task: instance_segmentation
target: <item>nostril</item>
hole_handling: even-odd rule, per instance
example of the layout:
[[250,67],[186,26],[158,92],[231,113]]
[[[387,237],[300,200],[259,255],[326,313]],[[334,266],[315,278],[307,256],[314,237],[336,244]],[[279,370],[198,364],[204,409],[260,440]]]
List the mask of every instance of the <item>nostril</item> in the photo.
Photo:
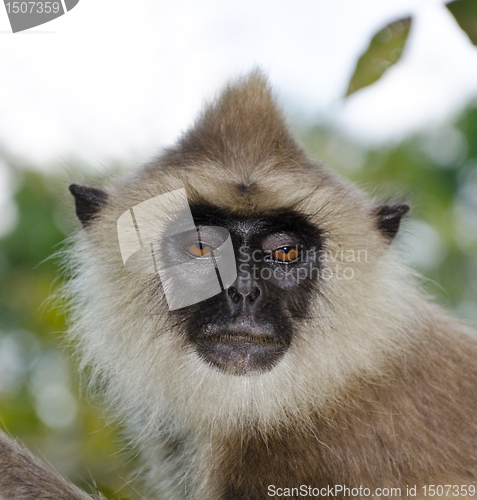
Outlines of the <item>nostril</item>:
[[231,287],[226,291],[231,299],[234,303],[238,303],[240,300],[240,295],[236,290],[235,288]]
[[247,301],[251,304],[252,304],[257,300],[261,293],[260,288],[256,286],[255,286],[253,291],[248,294],[247,297]]

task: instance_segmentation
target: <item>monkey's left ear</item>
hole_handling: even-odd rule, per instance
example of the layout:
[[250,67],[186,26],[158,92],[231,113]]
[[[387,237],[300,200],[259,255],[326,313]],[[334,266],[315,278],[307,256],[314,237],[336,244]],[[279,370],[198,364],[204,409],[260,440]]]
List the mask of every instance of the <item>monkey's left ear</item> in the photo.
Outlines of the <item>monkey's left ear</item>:
[[394,205],[385,205],[377,207],[374,212],[376,226],[383,235],[391,240],[395,237],[399,229],[401,219],[411,208],[405,204],[396,204]]
[[83,226],[87,226],[92,220],[94,220],[101,209],[107,202],[108,197],[107,193],[99,189],[90,187],[82,186],[76,184],[72,184],[68,187],[75,199],[76,213]]

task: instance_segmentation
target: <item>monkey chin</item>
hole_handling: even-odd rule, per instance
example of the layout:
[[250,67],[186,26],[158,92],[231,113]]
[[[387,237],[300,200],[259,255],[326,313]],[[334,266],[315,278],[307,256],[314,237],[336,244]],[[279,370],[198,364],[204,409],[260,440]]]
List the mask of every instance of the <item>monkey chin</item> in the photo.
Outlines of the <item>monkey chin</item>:
[[238,331],[224,330],[199,336],[195,342],[196,349],[200,357],[209,364],[227,373],[235,375],[252,375],[261,373],[271,370],[288,350],[288,343],[273,336],[268,332],[243,330]]

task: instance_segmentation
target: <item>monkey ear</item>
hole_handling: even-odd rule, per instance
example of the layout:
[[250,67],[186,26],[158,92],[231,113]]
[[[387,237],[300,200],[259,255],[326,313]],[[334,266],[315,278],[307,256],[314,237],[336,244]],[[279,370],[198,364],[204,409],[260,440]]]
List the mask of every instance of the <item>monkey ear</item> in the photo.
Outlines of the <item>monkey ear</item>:
[[69,189],[75,199],[76,213],[83,226],[87,226],[90,222],[96,218],[96,216],[104,205],[106,205],[108,197],[107,193],[99,189],[90,187],[82,186],[75,184],[70,184]]
[[377,207],[374,212],[376,226],[383,235],[391,240],[395,237],[399,229],[401,219],[411,208],[405,204],[395,204],[393,205],[385,205]]

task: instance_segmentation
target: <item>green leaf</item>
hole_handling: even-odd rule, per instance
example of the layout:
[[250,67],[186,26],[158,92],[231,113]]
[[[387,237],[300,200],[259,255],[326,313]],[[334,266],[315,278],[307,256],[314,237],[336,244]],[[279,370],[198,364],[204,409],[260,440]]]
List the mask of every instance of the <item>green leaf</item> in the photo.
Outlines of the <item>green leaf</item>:
[[461,28],[466,33],[473,44],[477,45],[477,0],[456,0],[446,5],[448,9],[454,17]]
[[368,48],[358,61],[355,71],[349,85],[346,95],[346,97],[360,89],[370,85],[375,82],[392,66],[399,60],[407,40],[411,24],[411,18],[408,17],[397,21],[390,24],[376,34],[372,39]]

